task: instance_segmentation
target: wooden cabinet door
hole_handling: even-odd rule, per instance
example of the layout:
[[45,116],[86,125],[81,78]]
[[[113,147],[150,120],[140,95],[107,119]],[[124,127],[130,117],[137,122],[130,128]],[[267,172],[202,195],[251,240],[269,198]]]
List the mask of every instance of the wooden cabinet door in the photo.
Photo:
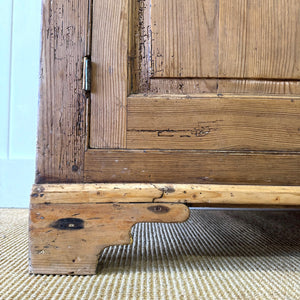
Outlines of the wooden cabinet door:
[[299,184],[300,118],[300,51],[300,4],[299,0],[128,0],[95,0],[93,4],[93,16],[91,57],[92,63],[92,83],[90,113],[90,130],[89,149],[86,154],[85,181],[196,182],[270,184]]

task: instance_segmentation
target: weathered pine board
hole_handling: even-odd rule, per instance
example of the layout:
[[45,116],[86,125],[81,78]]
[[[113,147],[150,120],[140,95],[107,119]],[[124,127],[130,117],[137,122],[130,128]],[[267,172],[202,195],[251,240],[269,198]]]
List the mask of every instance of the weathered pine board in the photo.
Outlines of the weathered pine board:
[[85,141],[86,137],[85,110],[85,97],[82,91],[82,58],[87,55],[86,50],[89,0],[54,0],[52,1],[43,1],[43,17],[41,63],[39,117],[37,149],[36,182],[79,182],[83,180],[84,158]]
[[173,78],[156,78],[154,79],[152,78],[148,81],[150,82],[149,89],[147,92],[148,95],[173,94],[184,94],[186,95],[191,94],[214,93],[216,94],[218,90],[218,79],[199,79],[191,78],[187,79]]
[[218,93],[235,93],[239,94],[244,93],[255,95],[291,95],[300,96],[300,81],[272,80],[253,80],[247,79],[249,80],[241,79],[240,80],[234,79],[218,79]]
[[230,98],[230,96],[213,98],[204,96],[200,98],[152,97],[134,96],[128,98],[128,117],[127,144],[129,149],[190,149],[213,150],[257,150],[300,151],[300,97],[287,98],[273,97],[236,97]]
[[129,43],[128,30],[129,17],[128,0],[124,0],[118,1],[110,0],[108,1],[98,1],[94,3],[93,8],[92,54],[92,82],[91,99],[90,146],[98,148],[126,148],[126,104],[128,73],[127,70],[127,60]]
[[202,204],[220,204],[235,205],[239,204],[254,205],[300,205],[300,186],[266,186],[244,185],[224,185],[202,184],[168,184],[156,183],[152,184],[134,183],[119,183],[113,184],[107,183],[105,184],[52,184],[34,185],[32,189],[31,200],[32,205],[40,204],[79,203],[143,203],[147,202],[152,203],[158,203],[165,202],[169,203]]
[[129,91],[133,93],[142,92],[147,92],[149,88],[149,80],[151,76],[151,53],[152,49],[151,45],[152,41],[151,17],[151,0],[144,0],[142,1],[130,1],[130,7],[129,7],[131,15],[130,22],[131,30],[129,36],[130,51],[129,56],[130,75],[129,73],[130,88]]
[[299,153],[280,153],[268,152],[264,153],[215,151],[175,150],[96,150],[90,150],[86,152],[85,161],[85,183],[100,182],[112,183],[121,182],[132,183],[136,182],[153,183],[159,182],[170,183],[189,183],[240,184],[267,185],[300,185],[300,157]]
[[152,41],[152,73],[154,77],[216,77],[218,70],[218,0],[212,0],[184,1],[178,0],[151,0],[151,19]]
[[219,0],[219,67],[218,76],[230,78],[267,78],[300,79],[300,33],[299,29],[300,23],[300,0],[253,0],[249,1],[245,0]]
[[31,204],[29,233],[30,237],[30,272],[38,274],[75,274],[79,275],[92,274],[96,274],[99,255],[104,248],[113,245],[131,244],[132,240],[130,233],[131,227],[138,222],[184,222],[189,216],[189,210],[184,204],[170,203],[159,204],[151,203],[127,204],[129,203],[99,204],[94,204],[85,203],[83,198],[83,203],[77,204],[72,204],[64,202],[57,204]]
[[300,96],[300,81],[272,80],[228,79],[208,79],[199,79],[191,78],[187,79],[169,78],[155,78],[149,80],[150,85],[147,91],[147,95],[157,95],[161,94],[176,95],[189,95],[193,96],[198,94],[209,93],[221,94],[225,93],[236,94],[263,95],[291,95]]

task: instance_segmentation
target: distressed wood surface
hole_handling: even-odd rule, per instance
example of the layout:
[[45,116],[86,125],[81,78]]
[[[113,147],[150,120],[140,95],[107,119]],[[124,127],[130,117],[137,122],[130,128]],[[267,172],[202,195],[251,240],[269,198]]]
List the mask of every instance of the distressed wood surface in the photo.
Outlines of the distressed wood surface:
[[131,25],[130,38],[130,59],[131,73],[130,71],[131,91],[132,93],[143,92],[147,92],[149,88],[149,81],[152,73],[151,68],[151,46],[152,40],[151,17],[151,0],[145,0],[141,1],[131,1],[130,4],[131,17],[130,21]]
[[177,0],[151,0],[151,7],[152,50],[152,73],[154,77],[217,77],[218,67],[218,1],[214,0],[185,1]]
[[89,1],[73,0],[69,1],[57,0],[50,1],[43,0],[43,18],[42,41],[40,87],[39,117],[37,151],[36,182],[79,182],[83,180],[85,137],[86,133],[85,122],[85,96],[82,92],[82,57],[86,55],[86,36],[87,32]]
[[31,204],[80,203],[142,203],[146,202],[153,203],[159,203],[164,202],[171,203],[178,202],[188,204],[230,204],[235,205],[239,204],[254,205],[300,205],[300,186],[266,186],[244,185],[224,185],[202,184],[171,184],[155,183],[151,184],[135,183],[118,183],[114,184],[106,183],[101,184],[54,184],[34,185],[32,189],[31,200]]
[[[80,182],[84,180],[91,181],[102,178],[114,181],[118,178],[140,181],[140,180],[153,181],[151,177],[154,171],[156,181],[169,181],[202,182],[204,177],[198,176],[199,162],[194,163],[195,157],[208,155],[200,152],[166,152],[154,151],[153,158],[140,162],[141,167],[131,159],[137,154],[139,158],[144,155],[141,151],[133,152],[121,152],[117,155],[113,152],[108,151],[107,153],[90,151],[87,153],[88,163],[84,167],[84,149],[86,145],[85,137],[88,112],[85,107],[85,95],[81,92],[82,57],[86,55],[87,33],[89,2],[84,0],[80,2],[73,0],[67,3],[60,0],[48,1],[43,2],[43,35],[41,69],[41,92],[39,121],[37,170],[36,183],[50,182]],[[132,12],[138,10],[141,16],[143,12],[138,5],[128,8],[125,0],[119,3],[105,1],[97,4],[94,9],[94,24],[98,29],[109,28],[105,35],[110,34],[112,46],[116,46],[116,54],[122,60],[113,60],[109,49],[104,56],[100,42],[105,30],[95,30],[94,37],[93,51],[98,51],[98,59],[102,56],[110,62],[117,64],[124,72],[125,79],[121,78],[124,83],[125,91],[128,82],[127,65],[127,47],[134,48],[142,45],[133,45],[135,38],[131,38],[128,45],[127,35],[128,23],[133,24],[134,20],[128,17],[127,9]],[[254,174],[243,175],[240,180],[245,183],[254,182],[275,182],[275,184],[288,183],[294,184],[299,181],[296,177],[299,160],[296,154],[281,154],[277,156],[266,154],[267,160],[273,162],[275,156],[279,163],[275,170],[269,170],[268,164],[258,159],[260,166],[253,167],[254,157],[260,157],[265,154],[254,155],[242,161],[250,161],[250,170],[254,170]],[[109,100],[105,103],[107,111],[106,120],[110,120],[108,126],[100,128],[108,134],[111,141],[116,141],[117,134],[112,134],[114,130],[118,132],[126,129],[124,115],[126,110],[121,102],[113,109]],[[177,93],[183,94],[193,90],[194,82],[188,82],[188,78],[183,79],[176,79],[164,85],[163,80],[157,79],[159,83],[156,88],[159,93]],[[103,170],[107,170],[107,176],[103,175],[103,171],[99,169],[99,163],[103,164],[105,156],[109,161],[118,155],[122,158],[128,155],[129,161],[123,164],[138,167],[131,179],[126,170],[120,169],[113,165],[112,170],[107,163]],[[217,161],[225,155],[219,152],[214,160],[210,159],[211,170],[208,166],[204,173],[214,175],[212,180],[219,180],[219,182],[232,182],[234,177],[239,184],[239,179],[236,162],[229,168],[235,175],[226,180],[225,169],[220,173],[224,175],[217,176],[214,170],[223,168],[222,164],[215,168],[213,161]],[[269,92],[273,94],[273,86],[275,93],[286,93],[287,89],[298,95],[297,88],[299,82],[274,82]],[[211,79],[202,86],[203,80],[196,89],[197,93],[214,91],[218,84]],[[251,83],[247,80],[247,84],[242,83],[237,86],[234,82],[234,93],[238,91],[252,92]],[[284,135],[279,121],[274,128],[278,129],[275,133],[276,140],[270,140],[272,144],[278,145],[279,137]],[[279,14],[291,14],[291,20],[287,21],[285,15],[283,19],[284,31],[286,25],[294,21],[294,15],[298,13],[296,9],[292,11],[288,10]],[[288,145],[292,144],[291,140],[297,141],[298,136],[294,136],[287,142],[287,138],[283,138],[283,143],[279,145],[280,149],[290,149]],[[109,73],[109,63],[103,70],[105,79],[118,75]],[[156,155],[164,157],[168,153],[173,153],[168,160],[158,161],[153,160]],[[170,170],[177,170],[174,165],[180,165],[184,171],[183,175],[176,173],[170,174]],[[192,169],[195,177],[193,180],[185,179],[186,171]],[[219,92],[227,92],[233,89],[232,85],[223,87],[219,86]],[[145,39],[149,47],[150,28],[144,28],[143,32],[147,33]],[[298,42],[297,32],[295,35],[287,38],[296,41],[290,44],[295,46]],[[91,127],[100,125],[98,117],[91,123]],[[168,167],[158,176],[161,163]],[[263,142],[259,132],[258,136],[260,143],[255,147],[261,149]],[[265,8],[264,3],[258,6],[259,15]],[[106,84],[110,90],[116,90],[111,84],[115,79]],[[289,0],[295,9],[299,6],[294,0]],[[259,85],[258,90],[263,92],[268,87]],[[231,8],[224,2],[223,12]],[[262,170],[263,165],[266,169],[258,176],[257,169]],[[191,155],[191,159],[185,158],[180,162],[176,160]],[[149,6],[144,9],[148,11],[148,23],[150,19]],[[100,142],[103,135],[94,135]],[[146,172],[144,166],[153,162]],[[105,20],[110,20],[113,25],[109,27]],[[201,14],[208,10],[204,4]],[[295,71],[297,68],[298,59],[295,59]],[[245,164],[241,172],[247,172]],[[298,120],[289,124],[294,127]],[[268,0],[272,9],[274,2]],[[99,111],[91,109],[96,116]],[[143,146],[148,142],[137,142]],[[287,60],[288,69],[292,62]],[[166,161],[170,162],[173,166],[167,166]],[[140,176],[136,176],[140,171],[144,171]],[[145,55],[149,49],[144,47]],[[121,139],[125,144],[125,135]],[[94,72],[99,72],[96,65]],[[258,128],[254,128],[254,132],[258,132]],[[136,120],[130,119],[130,124]],[[263,174],[268,176],[263,180]],[[241,4],[238,9],[245,7]],[[83,170],[87,170],[84,177]],[[111,116],[115,113],[116,119]],[[281,0],[278,5],[283,5]],[[117,23],[112,21],[117,18]],[[99,85],[98,81],[94,89]],[[145,106],[149,98],[145,100]],[[265,126],[269,126],[267,120]],[[186,178],[192,178],[189,174]],[[281,162],[279,157],[284,158]],[[130,141],[136,143],[135,139]],[[96,158],[97,154],[102,156]],[[191,167],[190,163],[196,165]],[[108,4],[111,10],[107,9]],[[297,144],[293,143],[293,148]],[[208,156],[212,158],[212,153]],[[92,162],[96,162],[93,167]],[[99,174],[95,174],[97,169]],[[245,154],[241,153],[242,158]],[[294,56],[290,55],[292,60]],[[276,108],[270,108],[271,111]]]
[[234,94],[247,94],[255,96],[260,95],[289,95],[300,96],[300,81],[272,80],[228,79],[197,79],[193,78],[185,79],[156,78],[148,80],[150,84],[146,94],[156,96],[161,94],[178,95],[189,95],[193,96],[198,94],[209,93],[221,94],[225,93]]
[[30,272],[37,274],[74,274],[78,275],[93,274],[97,272],[98,259],[101,252],[104,248],[113,245],[131,244],[132,240],[130,233],[131,227],[138,222],[184,222],[189,216],[189,209],[183,204],[166,203],[162,204],[149,203],[129,204],[89,204],[85,203],[77,204],[70,204],[60,203],[58,204],[31,204],[29,233],[30,237]]
[[129,94],[137,92],[139,90],[140,78],[140,57],[141,53],[137,50],[139,46],[141,37],[140,36],[141,32],[139,16],[139,7],[145,2],[139,1],[129,1],[129,14],[128,18],[129,22],[128,27],[129,32],[128,37],[128,66],[127,70],[128,74],[127,79],[127,93]]
[[147,92],[148,95],[170,94],[192,94],[213,93],[217,94],[218,86],[218,79],[181,79],[175,78],[177,79],[154,78],[156,79],[150,79],[150,84],[149,89]]
[[108,1],[98,1],[93,4],[93,22],[92,45],[92,76],[91,109],[90,146],[102,148],[126,148],[126,103],[128,74],[127,71],[127,59],[129,43],[128,30],[129,17],[128,0],[120,0],[118,1],[110,0]]
[[266,150],[289,151],[300,151],[300,97],[287,98],[265,97],[251,97],[235,98],[225,97],[208,98],[204,96],[200,98],[152,97],[135,96],[128,98],[128,119],[127,144],[129,149],[188,149],[219,150]]
[[276,153],[229,152],[182,150],[125,150],[121,151],[115,150],[106,151],[98,150],[88,150],[86,154],[85,182],[105,182],[109,183],[122,182],[136,182],[153,183],[157,182],[176,183],[203,183],[226,184],[281,185],[300,185],[300,157],[299,153]]
[[[287,81],[287,79],[299,79],[299,34],[297,30],[299,23],[299,2],[292,0],[283,1],[269,0],[263,2],[258,0],[253,1],[248,5],[246,0],[230,1],[191,1],[183,3],[177,0],[159,1],[152,2],[148,0],[140,2],[139,8],[132,12],[132,18],[139,21],[133,24],[136,41],[136,46],[130,57],[136,61],[132,71],[135,75],[143,77],[148,83],[133,89],[134,93],[165,93],[182,94],[184,89],[187,94],[193,94],[192,82],[212,76],[219,87],[218,92],[222,92],[284,94],[299,94],[299,82]],[[207,85],[195,86],[195,93],[202,92],[208,92]],[[281,83],[270,79],[273,78],[282,79]],[[152,55],[152,63],[148,62]],[[181,84],[180,80],[187,81]],[[213,92],[211,85],[209,91]],[[176,85],[177,80],[180,84]]]
[[296,79],[300,79],[300,33],[299,29],[300,23],[300,0],[253,0],[249,1],[245,0],[219,0],[219,26],[220,30],[219,39],[219,70],[218,74],[220,77],[239,78],[273,78]]

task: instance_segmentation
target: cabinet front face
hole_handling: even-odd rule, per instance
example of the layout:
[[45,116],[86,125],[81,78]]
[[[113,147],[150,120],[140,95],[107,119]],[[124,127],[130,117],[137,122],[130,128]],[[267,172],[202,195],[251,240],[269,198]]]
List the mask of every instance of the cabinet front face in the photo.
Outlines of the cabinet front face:
[[92,67],[92,83],[90,117],[89,149],[86,154],[85,181],[197,182],[275,184],[299,184],[300,114],[300,51],[300,2],[296,0],[146,0],[142,1],[128,0],[95,0],[93,4],[92,41],[91,53]]
[[[129,243],[130,227],[139,222],[184,222],[188,217],[188,205],[222,206],[243,205],[299,205],[300,165],[300,67],[299,47],[300,39],[300,0],[43,0],[43,20],[40,98],[36,177],[31,196],[30,241],[30,268],[34,273],[51,274],[95,274],[100,251],[110,245]],[[88,69],[91,58],[92,70]]]

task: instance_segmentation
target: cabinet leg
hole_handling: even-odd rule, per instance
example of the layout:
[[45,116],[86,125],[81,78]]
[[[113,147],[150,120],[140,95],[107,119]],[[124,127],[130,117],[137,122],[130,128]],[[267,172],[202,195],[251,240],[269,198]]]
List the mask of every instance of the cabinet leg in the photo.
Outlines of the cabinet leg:
[[79,275],[96,273],[99,255],[105,247],[113,245],[130,244],[132,239],[130,233],[131,227],[138,222],[184,222],[189,216],[189,208],[183,204],[173,203],[100,203],[81,203],[75,204],[67,203],[41,203],[37,204],[31,203],[30,216],[29,236],[30,240],[30,272],[40,274],[75,274]]

